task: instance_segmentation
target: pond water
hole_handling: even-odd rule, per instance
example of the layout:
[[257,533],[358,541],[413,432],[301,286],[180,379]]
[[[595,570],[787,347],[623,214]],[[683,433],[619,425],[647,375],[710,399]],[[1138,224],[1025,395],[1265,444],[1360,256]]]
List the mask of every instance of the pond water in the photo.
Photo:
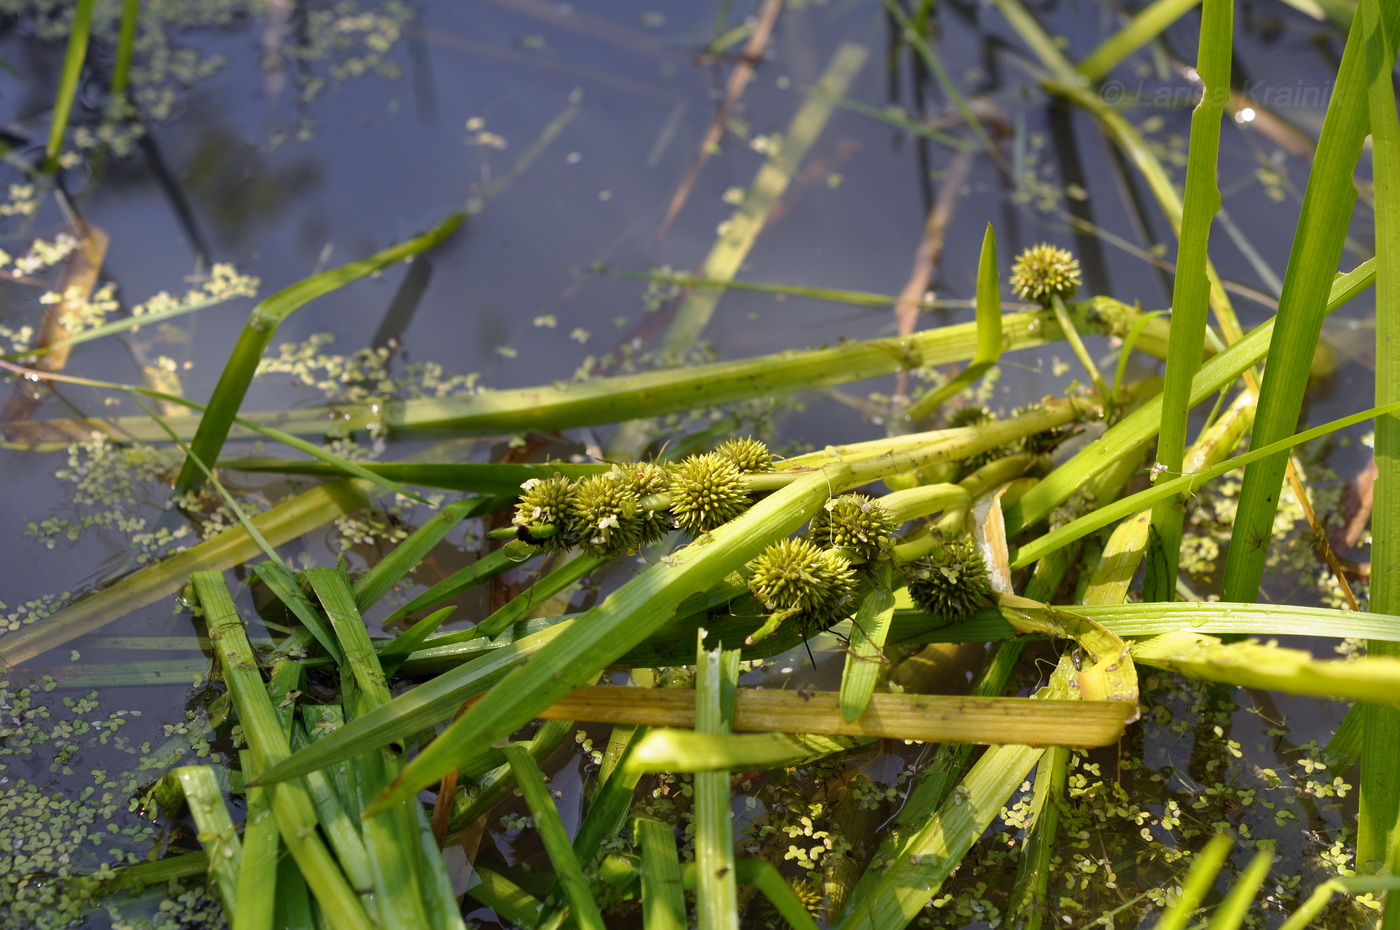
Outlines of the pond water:
[[[389,313],[406,271],[400,266],[319,299],[290,316],[273,347],[331,336],[319,352],[347,355],[373,343],[389,346],[394,376],[425,362],[493,388],[555,383],[626,345],[654,349],[670,305],[648,301],[647,283],[609,273],[698,268],[743,191],[843,44],[867,53],[844,97],[873,112],[835,109],[737,276],[742,281],[897,294],[907,283],[934,199],[948,198],[948,227],[929,290],[946,303],[918,325],[967,321],[983,227],[995,224],[1004,269],[1018,249],[1046,239],[1075,249],[1085,264],[1086,290],[1158,310],[1169,304],[1171,277],[1151,261],[1175,255],[1173,234],[1142,181],[1086,114],[1060,106],[1038,86],[1035,59],[991,5],[942,3],[936,16],[938,62],[996,139],[1001,165],[981,149],[950,98],[903,53],[887,61],[893,27],[878,3],[791,2],[674,223],[661,235],[668,206],[694,164],[743,43],[705,57],[722,4],[493,2],[362,5],[364,21],[345,29],[352,43],[306,61],[295,56],[333,21],[279,21],[275,5],[229,3],[227,20],[191,28],[169,23],[164,62],[181,50],[223,65],[187,84],[171,79],[168,117],[149,123],[145,142],[121,154],[85,149],[62,174],[76,211],[111,238],[102,271],[123,306],[186,288],[221,262],[259,279],[261,296],[416,235],[465,205],[473,210],[462,231],[423,260],[431,279],[407,312]],[[1164,694],[1162,707],[1198,713],[1199,741],[1182,741],[1167,719],[1146,722],[1126,748],[1145,760],[1125,782],[1159,813],[1213,784],[1313,757],[1293,747],[1327,737],[1341,712],[1325,702],[1204,690]],[[155,526],[162,501],[159,486],[135,486],[136,507],[73,503],[74,481],[58,473],[92,453],[0,448],[5,514],[0,595],[10,615],[32,600],[102,586],[134,568],[127,526],[90,526],[77,535],[24,527],[118,508]],[[1220,162],[1224,210],[1211,247],[1246,329],[1264,320],[1287,258],[1309,160],[1281,133],[1242,114],[1226,129]],[[160,742],[206,700],[197,669],[206,667],[190,616],[168,597],[93,635],[158,637],[169,685],[103,686],[133,655],[106,639],[77,640],[11,673],[11,689],[52,674],[55,698],[101,688],[104,707],[141,711],[124,729],[133,747]],[[1277,2],[1242,6],[1237,31],[1237,82],[1304,136],[1316,136],[1341,44],[1340,32]],[[736,290],[725,295],[696,352],[729,359],[897,332],[891,309]],[[74,347],[65,371],[88,378],[138,383],[144,366],[165,357],[188,398],[207,399],[253,302],[241,298],[158,329]],[[1119,69],[1104,91],[1180,175],[1193,98],[1178,60],[1194,60],[1198,20],[1190,15]],[[41,152],[62,50],[25,11],[0,36],[0,103],[12,145],[6,183],[25,183],[15,165]],[[887,430],[879,414],[895,382],[885,378],[745,412],[792,449],[875,438]],[[1373,381],[1365,305],[1328,326],[1341,364],[1308,413],[1315,423],[1359,409]],[[1315,856],[1336,841],[1345,809],[1308,802],[1309,824],[1245,809],[1233,823],[1280,841],[1279,873],[1323,875]],[[1005,409],[1085,380],[1065,346],[1006,357],[989,403]],[[1037,3],[1035,13],[1076,60],[1123,22],[1109,3]],[[778,659],[752,677],[788,687],[831,685],[842,658],[829,639]],[[326,402],[292,363],[256,381],[243,409],[283,409]],[[134,414],[137,408],[113,393],[69,384],[45,399],[35,418]],[[43,197],[35,215],[8,217],[0,246],[15,255],[64,228],[55,197]],[[41,782],[60,795],[86,786],[83,775],[52,775],[44,751],[5,759],[7,778]],[[111,46],[103,44],[80,95],[76,124],[94,128]],[[9,283],[0,324],[37,325],[36,293]],[[306,561],[331,565],[344,542],[328,529],[288,549]],[[1168,873],[1117,860],[1123,905]],[[966,154],[879,117],[894,105],[948,134]],[[592,764],[587,753],[557,757],[557,788],[581,787]],[[1311,604],[1321,597],[1290,575],[1270,579],[1265,597]],[[1354,435],[1325,462],[1345,478],[1367,460]],[[864,765],[891,781],[914,754],[896,750]],[[1216,725],[1244,748],[1245,761],[1204,748]],[[991,918],[949,907],[929,919],[976,927]],[[566,432],[568,443],[608,446],[610,428]],[[388,545],[383,540],[348,547],[355,568]],[[457,537],[443,567],[470,559],[476,543]],[[282,495],[287,485],[234,479],[257,495]],[[508,828],[493,835],[505,858],[516,858]],[[102,766],[132,765],[131,757],[109,752]],[[729,25],[753,12],[743,3],[726,13]],[[327,85],[313,100],[300,99],[309,81]],[[368,63],[395,73],[344,75]],[[391,440],[391,457],[421,447]]]

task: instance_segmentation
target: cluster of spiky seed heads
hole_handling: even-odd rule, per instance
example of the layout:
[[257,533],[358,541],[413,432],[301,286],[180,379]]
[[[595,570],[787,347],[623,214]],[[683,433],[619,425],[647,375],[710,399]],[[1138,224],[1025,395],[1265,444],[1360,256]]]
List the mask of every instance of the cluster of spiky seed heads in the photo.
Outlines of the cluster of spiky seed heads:
[[1056,295],[1066,301],[1075,294],[1080,283],[1079,263],[1069,251],[1046,243],[1042,243],[1025,250],[1018,257],[1013,265],[1010,281],[1012,289],[1022,299],[1048,306]]
[[940,540],[930,554],[906,566],[905,573],[909,594],[917,605],[943,623],[955,623],[967,619],[986,603],[991,593],[990,580],[985,561],[975,545],[967,539]]
[[672,468],[653,463],[616,464],[609,472],[574,480],[559,475],[526,481],[512,521],[521,539],[551,551],[581,548],[593,554],[611,556],[632,553],[659,539],[674,525],[695,536],[713,530],[743,513],[751,504],[744,474],[773,469],[773,457],[764,444],[750,438],[723,443],[715,452],[688,457]]
[[[853,613],[860,571],[891,556],[896,519],[882,504],[864,495],[849,494],[830,499],[810,522],[807,533],[800,537],[776,541],[750,563],[749,589],[757,602],[770,612],[769,630],[790,619],[796,624],[804,637],[828,628]],[[761,631],[752,638],[756,640],[766,634]]]
[[849,559],[836,550],[822,548],[806,538],[789,538],[776,541],[750,563],[749,588],[755,599],[773,614],[781,614],[783,619],[793,619],[803,632],[825,629],[849,615],[855,590],[856,576]]

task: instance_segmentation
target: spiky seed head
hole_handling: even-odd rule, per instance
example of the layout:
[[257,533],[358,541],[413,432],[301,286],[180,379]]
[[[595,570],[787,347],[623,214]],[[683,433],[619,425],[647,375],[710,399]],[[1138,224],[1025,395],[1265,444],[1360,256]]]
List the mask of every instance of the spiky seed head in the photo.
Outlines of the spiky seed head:
[[[1064,438],[1067,434],[1067,429],[1063,427],[1056,427],[1026,436],[1014,444],[1019,451],[1036,455],[1044,454],[1054,449]],[[1044,410],[1044,404],[1033,403],[1013,409],[1010,416],[1014,417]]]
[[672,515],[677,526],[691,535],[699,535],[717,528],[745,511],[750,502],[740,469],[731,461],[715,453],[687,457],[677,465],[671,477]]
[[1046,243],[1041,243],[1022,252],[1014,263],[1010,280],[1013,291],[1022,299],[1048,306],[1055,295],[1067,300],[1077,291],[1080,281],[1079,263],[1069,251]]
[[[970,405],[953,412],[948,418],[947,424],[948,428],[968,428],[994,422],[999,418],[987,408],[977,405]],[[1000,445],[966,457],[961,460],[964,473],[969,473],[991,462],[1013,453],[1017,450],[1007,445]]]
[[619,467],[623,476],[639,499],[640,535],[640,545],[647,545],[661,539],[672,526],[668,511],[654,509],[647,506],[647,499],[669,493],[671,474],[664,466],[654,463],[635,463]]
[[750,437],[728,440],[715,449],[715,453],[731,461],[744,473],[769,472],[774,470],[774,457],[764,442]]
[[959,408],[948,417],[947,424],[948,428],[961,428],[981,425],[992,421],[996,418],[988,408],[978,405],[970,405]]
[[752,570],[749,587],[756,600],[772,611],[782,611],[790,614],[803,629],[804,635],[812,628],[825,629],[846,616],[855,588],[855,574],[848,559],[838,553],[823,549],[804,537],[775,542],[749,564]]
[[875,561],[888,553],[892,535],[897,527],[894,517],[883,505],[867,496],[859,494],[846,494],[829,500],[811,520],[810,535],[820,547],[848,549],[860,560],[868,562]]
[[639,497],[623,473],[615,469],[607,473],[588,477],[579,481],[575,489],[570,525],[580,547],[596,555],[613,556],[635,551],[640,547],[644,529]]
[[966,539],[940,541],[929,555],[908,565],[905,570],[907,586],[911,597],[917,605],[943,623],[957,623],[968,618],[987,602],[992,590],[985,562],[974,544]]
[[566,550],[576,543],[570,532],[571,516],[573,509],[574,482],[556,472],[552,477],[530,479],[522,484],[522,493],[512,520],[513,525],[524,528],[528,532],[529,528],[550,525],[556,526],[556,534],[536,541],[543,548],[553,551]]

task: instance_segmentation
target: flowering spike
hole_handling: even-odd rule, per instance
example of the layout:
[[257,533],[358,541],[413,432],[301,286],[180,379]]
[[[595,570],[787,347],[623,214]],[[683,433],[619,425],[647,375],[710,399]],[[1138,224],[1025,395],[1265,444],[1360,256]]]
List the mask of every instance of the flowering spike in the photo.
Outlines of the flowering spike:
[[571,548],[576,541],[568,530],[573,509],[574,485],[570,479],[556,473],[547,479],[534,478],[522,483],[522,494],[511,523],[528,534],[531,527],[554,526],[556,531],[553,535],[543,539],[531,537],[529,541],[546,549],[556,551]]
[[1048,306],[1055,296],[1068,300],[1077,291],[1080,281],[1079,263],[1069,251],[1043,242],[1025,250],[1017,258],[1013,266],[1010,281],[1013,291],[1022,299]]

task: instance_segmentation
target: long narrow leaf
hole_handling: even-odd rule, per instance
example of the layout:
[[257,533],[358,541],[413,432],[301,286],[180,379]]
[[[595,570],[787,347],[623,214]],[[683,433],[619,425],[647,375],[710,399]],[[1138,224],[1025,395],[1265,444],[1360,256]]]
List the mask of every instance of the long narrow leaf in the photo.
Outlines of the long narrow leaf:
[[[697,915],[699,930],[738,930],[737,897],[730,774],[722,768],[711,767],[693,775]],[[703,636],[697,633],[696,685],[693,694],[695,705],[695,736],[702,738],[724,737],[732,731],[739,662],[738,651],[705,650]]]
[[[271,296],[257,305],[232,351],[194,436],[191,454],[209,462],[216,461],[265,349],[286,317],[306,304],[352,282],[431,248],[449,237],[465,220],[464,212],[452,215],[429,232],[369,257],[314,275]],[[175,485],[176,497],[198,486],[203,480],[191,459],[187,459]]]
[[[1368,92],[1375,188],[1375,245],[1379,266],[1376,295],[1376,354],[1375,395],[1377,404],[1400,401],[1400,273],[1400,137],[1392,75],[1397,24],[1393,18],[1386,24],[1378,2],[1364,0],[1358,21],[1370,32],[1371,80]],[[1374,705],[1362,705],[1363,736],[1356,863],[1364,872],[1389,859],[1386,843],[1393,832],[1400,809],[1400,761],[1393,750],[1400,738],[1400,710]],[[1376,476],[1371,526],[1372,552],[1370,610],[1400,617],[1400,454],[1400,422],[1394,415],[1377,418],[1375,437]],[[1400,647],[1388,642],[1368,641],[1367,655],[1400,657]],[[1386,904],[1387,927],[1400,920],[1400,895],[1390,894]]]
[[[1014,534],[1045,518],[1054,508],[1067,499],[1090,478],[1124,455],[1143,448],[1152,440],[1161,416],[1161,398],[1154,398],[1133,411],[1090,446],[1056,469],[1006,511],[1008,534]],[[1191,401],[1193,405],[1225,387],[1267,355],[1275,323],[1270,319],[1204,364],[1192,382]],[[1376,277],[1376,259],[1369,259],[1351,271],[1334,279],[1326,311],[1331,313],[1370,286]]]
[[44,170],[49,173],[57,171],[64,138],[81,77],[90,39],[95,0],[77,0],[69,32],[69,38],[55,100],[48,141],[45,152]]
[[687,926],[685,902],[682,885],[682,876],[673,829],[669,824],[647,818],[638,818],[634,830],[641,853],[642,903],[645,930],[683,930]]
[[[219,572],[196,572],[191,578],[209,627],[209,632],[248,742],[260,766],[265,768],[289,756],[291,751],[254,661],[254,655],[237,610]],[[373,926],[359,900],[318,835],[314,810],[304,784],[295,781],[277,786],[272,792],[272,804],[282,837],[329,919],[339,928],[371,930]]]
[[1002,309],[1000,299],[1000,277],[997,265],[996,238],[990,222],[985,230],[978,268],[976,302],[977,350],[969,366],[944,385],[928,393],[909,408],[906,414],[908,421],[918,423],[945,401],[971,385],[999,360],[1003,348],[1002,327]]
[[[19,664],[178,591],[186,584],[191,574],[201,570],[223,570],[250,560],[262,550],[240,525],[130,575],[108,587],[80,599],[45,620],[0,638],[0,654],[8,664]],[[310,489],[251,519],[273,547],[292,540],[368,503],[375,487],[359,480],[342,480]]]
[[533,817],[535,828],[555,868],[570,906],[572,919],[587,930],[602,930],[603,922],[588,882],[569,842],[568,836],[543,775],[537,764],[524,747],[518,744],[508,744],[503,749]]
[[[1320,332],[1328,287],[1339,261],[1357,194],[1352,177],[1369,124],[1367,103],[1375,57],[1366,46],[1359,18],[1349,34],[1305,193],[1269,350],[1269,365],[1263,380],[1250,449],[1270,446],[1296,429],[1313,353]],[[1234,522],[1234,539],[1270,538],[1287,457],[1282,451],[1251,464],[1245,474]],[[1256,598],[1268,548],[1234,544],[1229,551],[1223,581],[1223,599],[1248,601]],[[1380,55],[1388,75],[1395,59],[1397,42],[1400,38],[1400,4],[1382,4],[1382,15],[1373,28],[1384,29]]]
[[[1179,237],[1180,243],[1172,301],[1172,324],[1159,430],[1156,473],[1162,469],[1172,474],[1181,472],[1186,446],[1186,432],[1192,382],[1201,365],[1209,306],[1208,247],[1212,218],[1220,209],[1221,197],[1216,178],[1223,109],[1229,95],[1233,33],[1233,0],[1204,0],[1197,71],[1203,83],[1201,99],[1192,115],[1187,174]],[[1154,505],[1152,517],[1153,532],[1143,599],[1153,601],[1174,599],[1178,571],[1184,511],[1168,498]]]

